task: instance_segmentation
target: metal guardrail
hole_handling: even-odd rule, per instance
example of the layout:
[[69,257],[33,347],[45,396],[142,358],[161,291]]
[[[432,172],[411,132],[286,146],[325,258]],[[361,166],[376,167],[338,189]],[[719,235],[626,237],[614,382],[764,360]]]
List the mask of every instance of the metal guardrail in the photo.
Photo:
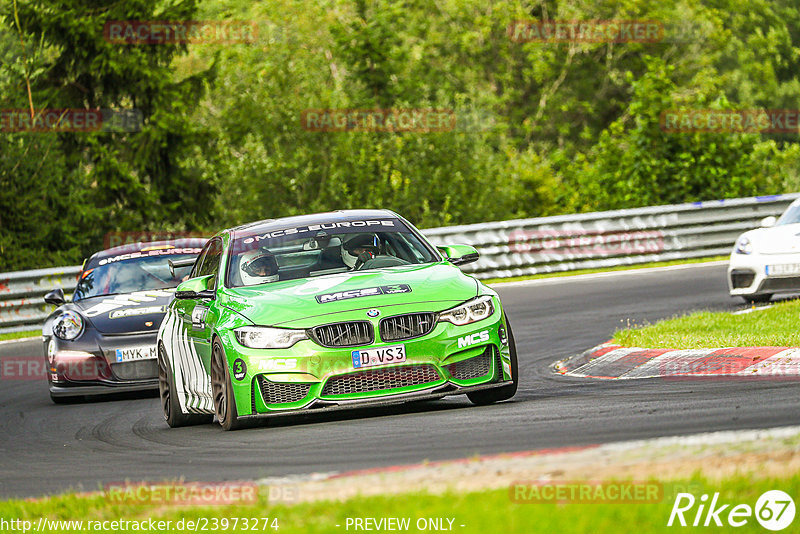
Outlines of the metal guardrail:
[[60,287],[68,294],[74,290],[76,283],[76,277],[80,270],[81,266],[73,266],[37,270],[0,273],[0,333],[32,330],[38,327],[55,307],[44,303],[42,298],[46,293],[55,288]]
[[728,255],[736,239],[742,232],[758,227],[762,218],[771,215],[779,216],[800,193],[682,204],[477,224],[424,230],[425,235],[437,245],[472,244],[482,253],[479,261],[464,266],[463,270],[479,278],[501,278],[584,269],[602,268],[622,265]]
[[[781,214],[792,201],[800,197],[800,193],[784,195],[723,200],[549,217],[535,218],[427,229],[422,232],[436,245],[472,244],[481,252],[478,262],[463,266],[463,270],[481,279],[509,277],[592,268],[603,268],[621,265],[727,255],[739,234],[757,226],[763,217]],[[36,329],[54,308],[42,301],[43,294],[56,287],[60,287],[69,295],[74,289],[80,266],[16,272],[0,273],[0,333]]]

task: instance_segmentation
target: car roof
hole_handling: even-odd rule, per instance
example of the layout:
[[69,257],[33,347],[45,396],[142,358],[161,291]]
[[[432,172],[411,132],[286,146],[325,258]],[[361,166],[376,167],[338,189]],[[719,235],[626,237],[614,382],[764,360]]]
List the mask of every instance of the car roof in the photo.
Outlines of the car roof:
[[313,224],[343,222],[360,220],[372,218],[398,218],[398,215],[390,210],[382,209],[353,209],[349,210],[340,210],[272,219],[266,219],[249,223],[228,229],[229,232],[247,231],[255,229],[264,230],[277,229],[285,227],[300,226],[305,226]]

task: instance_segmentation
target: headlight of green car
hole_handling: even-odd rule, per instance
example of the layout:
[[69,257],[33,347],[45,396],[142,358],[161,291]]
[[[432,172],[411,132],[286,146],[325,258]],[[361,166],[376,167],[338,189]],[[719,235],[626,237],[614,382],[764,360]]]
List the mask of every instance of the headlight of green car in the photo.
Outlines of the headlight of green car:
[[494,307],[490,296],[483,296],[471,300],[463,304],[440,313],[439,316],[439,321],[446,321],[458,326],[462,326],[480,321],[489,317],[494,313]]

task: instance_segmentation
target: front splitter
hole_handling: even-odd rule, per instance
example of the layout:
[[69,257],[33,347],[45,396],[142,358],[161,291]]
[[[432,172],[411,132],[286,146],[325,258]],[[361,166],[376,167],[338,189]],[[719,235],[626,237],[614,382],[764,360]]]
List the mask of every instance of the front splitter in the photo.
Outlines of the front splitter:
[[287,416],[296,416],[306,414],[316,414],[342,410],[395,405],[412,401],[435,400],[448,396],[470,393],[476,391],[491,389],[511,385],[513,380],[498,382],[465,387],[450,383],[446,383],[432,388],[424,389],[419,391],[369,399],[340,400],[316,399],[303,408],[239,416],[239,419],[256,419]]

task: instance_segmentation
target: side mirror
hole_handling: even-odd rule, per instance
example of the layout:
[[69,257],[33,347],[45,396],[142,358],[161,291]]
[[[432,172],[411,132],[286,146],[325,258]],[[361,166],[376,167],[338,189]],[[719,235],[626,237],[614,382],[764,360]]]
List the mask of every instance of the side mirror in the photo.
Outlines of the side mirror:
[[63,290],[61,288],[57,288],[47,293],[44,297],[44,301],[49,304],[57,306],[63,305],[66,301]]
[[449,262],[455,265],[464,265],[478,260],[480,256],[477,250],[473,247],[469,245],[450,245],[446,246],[437,247],[440,252],[447,258]]
[[764,228],[769,228],[775,226],[775,225],[777,221],[777,217],[773,216],[767,216],[761,220],[760,226]]
[[214,282],[215,275],[208,275],[190,279],[182,283],[176,288],[175,299],[215,299],[215,289],[208,289]]

